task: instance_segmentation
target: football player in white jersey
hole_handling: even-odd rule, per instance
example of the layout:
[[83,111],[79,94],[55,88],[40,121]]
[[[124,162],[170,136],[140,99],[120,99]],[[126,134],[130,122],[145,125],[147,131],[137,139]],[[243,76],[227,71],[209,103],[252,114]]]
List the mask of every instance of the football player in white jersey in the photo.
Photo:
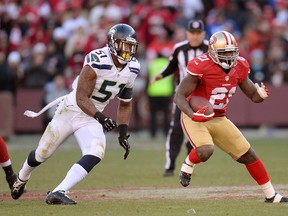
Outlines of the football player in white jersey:
[[[93,167],[103,159],[106,146],[106,140],[105,133],[110,131],[117,127],[119,131],[119,143],[125,150],[124,159],[126,159],[130,151],[130,146],[128,140],[129,136],[127,133],[129,121],[132,109],[132,91],[135,80],[140,70],[140,65],[135,56],[137,51],[138,43],[136,39],[136,34],[133,28],[126,24],[117,24],[110,29],[108,33],[108,42],[106,47],[94,50],[87,54],[80,74],[75,80],[73,84],[73,91],[62,99],[52,120],[48,125],[36,149],[31,151],[24,163],[22,168],[19,172],[18,177],[11,190],[11,195],[13,199],[18,199],[23,193],[26,184],[35,168],[52,156],[58,147],[73,133],[76,138],[82,153],[82,158],[71,167],[63,181],[52,191],[47,196],[45,202],[48,204],[76,204],[76,201],[70,198],[66,193],[71,188],[86,177]],[[119,98],[119,104],[117,112],[116,122],[102,113],[106,105],[116,96]]]

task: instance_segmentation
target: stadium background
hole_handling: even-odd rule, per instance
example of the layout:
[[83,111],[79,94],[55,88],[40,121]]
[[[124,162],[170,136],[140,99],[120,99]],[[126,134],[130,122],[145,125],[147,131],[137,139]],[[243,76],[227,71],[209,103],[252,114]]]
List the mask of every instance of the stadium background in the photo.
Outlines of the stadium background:
[[[175,43],[185,38],[185,26],[190,19],[201,19],[205,22],[207,38],[217,30],[227,30],[236,36],[239,42],[240,54],[251,63],[251,79],[255,82],[266,82],[271,92],[271,97],[261,105],[252,103],[239,92],[231,101],[228,110],[229,117],[240,127],[267,128],[288,127],[288,117],[286,113],[288,105],[287,97],[288,65],[288,3],[284,0],[252,0],[248,1],[240,0],[216,0],[212,1],[204,0],[125,0],[58,0],[12,0],[0,2],[1,23],[0,38],[0,134],[6,138],[15,133],[39,133],[43,131],[43,116],[32,120],[22,115],[26,109],[37,111],[43,107],[48,88],[55,82],[55,77],[61,77],[64,90],[69,90],[71,82],[80,71],[85,54],[91,50],[105,45],[107,31],[113,24],[121,22],[128,23],[135,28],[140,44],[138,52],[138,56],[142,66],[141,72],[135,86],[134,112],[131,121],[131,129],[136,130],[146,129],[148,125],[149,113],[145,90],[145,84],[147,77],[147,65],[160,53],[169,56]],[[113,117],[116,100],[106,108],[105,112]]]

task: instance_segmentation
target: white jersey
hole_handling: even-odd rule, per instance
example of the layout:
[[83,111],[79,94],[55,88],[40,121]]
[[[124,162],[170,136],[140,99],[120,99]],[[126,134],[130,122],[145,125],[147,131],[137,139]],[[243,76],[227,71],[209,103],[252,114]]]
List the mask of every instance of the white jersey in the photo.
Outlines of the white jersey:
[[[140,65],[137,59],[133,58],[120,72],[114,64],[110,53],[107,46],[103,48],[97,49],[92,51],[86,55],[85,60],[83,66],[88,65],[94,70],[97,76],[96,84],[90,99],[94,104],[97,109],[102,112],[108,103],[116,96],[121,100],[128,101],[132,100],[132,89],[136,78],[140,71]],[[78,75],[72,85],[73,91],[67,96],[67,100],[71,103],[76,107],[81,110],[77,105],[76,100],[76,90],[78,82]]]
[[[81,149],[82,154],[87,155],[93,155],[101,159],[103,158],[106,147],[106,140],[102,125],[92,117],[83,112],[78,106],[76,102],[76,92],[78,81],[78,76],[73,83],[73,90],[66,96],[62,96],[45,106],[42,110],[37,113],[27,110],[24,114],[33,118],[38,116],[49,108],[57,104],[59,105],[52,120],[49,124],[42,137],[37,148],[36,153],[37,161],[43,162],[49,158],[63,142],[65,140],[72,134],[74,134]],[[109,51],[107,47],[91,51],[85,58],[84,65],[89,65],[97,75],[96,83],[90,99],[98,110],[102,112],[109,101],[118,96],[119,99],[125,101],[132,101],[132,89],[136,78],[140,70],[140,64],[134,57],[120,72],[116,67],[113,62]]]

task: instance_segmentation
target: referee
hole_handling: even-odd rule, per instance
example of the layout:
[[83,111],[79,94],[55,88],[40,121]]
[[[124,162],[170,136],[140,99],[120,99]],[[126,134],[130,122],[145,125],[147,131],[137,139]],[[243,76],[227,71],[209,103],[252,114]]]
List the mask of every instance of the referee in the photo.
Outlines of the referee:
[[[169,75],[174,74],[176,78],[177,83],[176,88],[185,76],[186,74],[186,66],[188,61],[199,55],[208,51],[208,41],[204,39],[205,37],[204,23],[200,20],[192,20],[188,22],[186,33],[187,39],[183,41],[179,42],[174,45],[173,52],[169,59],[169,63],[167,67],[160,73],[153,77],[150,81],[151,84]],[[176,159],[179,154],[184,138],[184,133],[183,133],[180,121],[180,116],[181,112],[179,108],[173,102],[172,111],[172,117],[169,130],[166,141],[166,156],[165,171],[163,176],[173,176],[174,174]],[[187,152],[188,153],[191,151],[192,147],[188,141],[186,142]]]

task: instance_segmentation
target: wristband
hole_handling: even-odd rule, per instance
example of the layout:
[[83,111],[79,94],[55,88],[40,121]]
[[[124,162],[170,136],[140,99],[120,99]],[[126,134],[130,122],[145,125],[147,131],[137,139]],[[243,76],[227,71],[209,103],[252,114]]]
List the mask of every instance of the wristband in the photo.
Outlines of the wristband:
[[123,137],[127,136],[128,126],[129,125],[123,124],[122,124],[118,126],[119,132],[120,137]]
[[97,111],[93,117],[98,121],[100,122],[105,120],[106,116],[104,115],[99,111]]

